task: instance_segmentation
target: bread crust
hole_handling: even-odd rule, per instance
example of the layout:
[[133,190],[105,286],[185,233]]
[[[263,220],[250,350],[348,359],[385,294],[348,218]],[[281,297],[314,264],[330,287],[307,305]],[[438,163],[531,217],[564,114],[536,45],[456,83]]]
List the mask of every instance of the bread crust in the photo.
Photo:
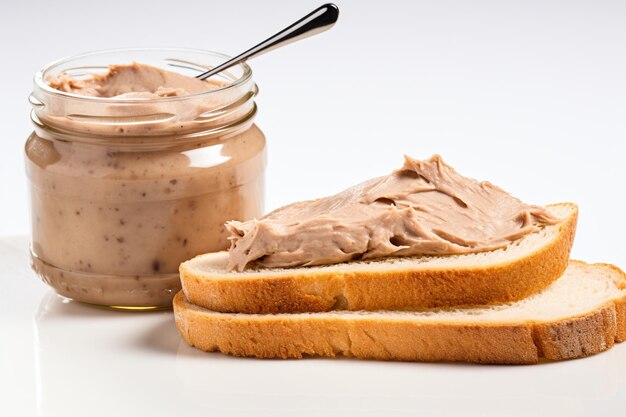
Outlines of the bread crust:
[[258,275],[253,279],[229,278],[224,276],[214,277],[207,273],[200,275],[187,266],[187,262],[181,265],[180,274],[183,291],[190,302],[214,311],[259,314],[314,312],[330,311],[334,309],[363,310],[403,310],[501,303],[520,300],[545,288],[562,274],[566,268],[575,233],[578,210],[573,203],[562,203],[572,209],[573,214],[561,223],[557,238],[530,255],[508,262],[468,268],[441,268],[408,270],[374,271],[354,270],[307,273],[295,268],[293,274],[278,277]]
[[[461,323],[446,322],[426,323],[408,319],[380,320],[375,317],[352,320],[333,315],[255,315],[218,313],[199,308],[189,303],[181,290],[174,298],[174,310],[177,328],[188,344],[206,351],[220,351],[225,354],[263,358],[300,358],[311,355],[329,357],[343,356],[364,359],[437,362],[441,361],[501,364],[535,364],[542,358],[556,360],[580,358],[601,352],[624,340],[626,333],[626,295],[607,302],[591,312],[548,322],[524,322],[496,324],[467,322]],[[616,267],[597,263],[594,267],[611,269],[618,278],[621,287],[626,284],[626,275]]]

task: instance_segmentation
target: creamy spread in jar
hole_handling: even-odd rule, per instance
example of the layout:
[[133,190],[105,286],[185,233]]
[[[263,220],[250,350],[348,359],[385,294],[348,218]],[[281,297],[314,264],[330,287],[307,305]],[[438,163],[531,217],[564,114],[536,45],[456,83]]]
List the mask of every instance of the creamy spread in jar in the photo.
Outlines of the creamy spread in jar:
[[498,249],[548,224],[555,224],[558,220],[541,207],[527,204],[488,182],[480,182],[460,175],[437,155],[424,161],[405,157],[404,165],[389,175],[370,180],[335,195],[311,201],[298,202],[278,209],[257,220],[232,221],[227,224],[230,234],[229,268],[241,271],[249,265],[267,267],[288,267],[326,264],[391,256],[424,255],[444,255],[480,252]]
[[[107,52],[81,56],[50,66],[37,75],[31,99],[35,129],[25,146],[27,173],[29,177],[32,215],[32,264],[40,276],[59,293],[75,300],[110,306],[131,307],[167,307],[180,287],[178,267],[181,262],[201,253],[225,249],[227,233],[223,223],[232,218],[246,220],[262,214],[265,155],[265,137],[253,123],[256,108],[253,99],[256,89],[247,65],[238,66],[227,78],[217,82],[200,81],[191,76],[146,64],[106,65],[111,62],[160,59],[165,67],[174,55],[191,69],[192,76],[225,59],[214,53],[182,50],[137,50]],[[85,61],[89,62],[94,70],[85,71]]]
[[161,97],[180,96],[213,90],[223,86],[223,84],[210,80],[204,81],[160,68],[149,65],[134,62],[126,65],[110,65],[104,74],[94,74],[84,79],[78,79],[65,73],[46,79],[47,84],[57,90],[85,96],[124,99],[153,99]]

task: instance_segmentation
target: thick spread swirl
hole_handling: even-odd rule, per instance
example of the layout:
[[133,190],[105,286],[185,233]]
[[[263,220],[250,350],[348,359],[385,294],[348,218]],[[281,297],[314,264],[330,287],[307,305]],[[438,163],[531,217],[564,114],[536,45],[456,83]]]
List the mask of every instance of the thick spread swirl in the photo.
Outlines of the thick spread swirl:
[[247,266],[288,267],[318,265],[391,256],[460,254],[487,251],[505,247],[510,243],[549,224],[556,224],[558,220],[541,207],[527,204],[488,182],[480,182],[460,175],[436,155],[429,159],[422,161],[406,157],[403,167],[386,176],[364,182],[335,195],[310,201],[298,202],[278,209],[261,218],[243,222],[233,221],[226,223],[230,235],[229,269],[243,271]]
[[219,88],[220,84],[209,81],[204,81],[149,65],[134,62],[130,64],[120,65],[110,65],[108,71],[103,74],[95,74],[88,78],[84,79],[75,78],[64,74],[48,79],[47,83],[53,88],[62,91],[85,96],[122,99],[152,99],[162,97],[181,96],[203,92]]

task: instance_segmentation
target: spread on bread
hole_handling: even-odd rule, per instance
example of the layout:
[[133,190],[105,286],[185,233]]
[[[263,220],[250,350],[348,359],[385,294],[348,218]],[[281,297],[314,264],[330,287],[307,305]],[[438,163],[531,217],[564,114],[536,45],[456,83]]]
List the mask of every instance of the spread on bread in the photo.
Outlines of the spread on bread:
[[227,223],[230,236],[229,269],[241,271],[248,266],[258,266],[271,268],[319,265],[392,256],[423,255],[444,255],[483,252],[502,248],[514,241],[545,226],[560,221],[541,207],[527,204],[488,182],[480,182],[461,175],[436,155],[423,161],[405,157],[404,166],[388,175],[367,181],[335,195],[310,201],[298,202],[278,209],[261,218],[244,222],[232,221]]

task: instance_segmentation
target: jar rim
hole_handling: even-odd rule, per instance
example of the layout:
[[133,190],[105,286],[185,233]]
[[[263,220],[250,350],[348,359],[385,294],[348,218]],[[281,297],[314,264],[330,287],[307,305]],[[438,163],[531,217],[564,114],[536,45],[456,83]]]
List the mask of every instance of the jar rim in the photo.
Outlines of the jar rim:
[[178,96],[172,96],[149,98],[121,98],[87,96],[59,90],[52,87],[45,81],[45,75],[59,66],[78,59],[105,54],[119,53],[138,52],[174,52],[197,53],[221,58],[226,61],[232,58],[228,55],[214,51],[192,48],[160,47],[131,47],[127,48],[116,48],[97,50],[75,55],[69,56],[59,59],[47,64],[35,73],[33,80],[36,86],[47,93],[78,100],[102,103],[142,103],[173,102],[198,97],[206,96],[231,89],[235,88],[247,82],[252,76],[252,71],[249,65],[244,62],[235,65],[234,67],[240,67],[242,71],[241,76],[221,87],[206,91]]

